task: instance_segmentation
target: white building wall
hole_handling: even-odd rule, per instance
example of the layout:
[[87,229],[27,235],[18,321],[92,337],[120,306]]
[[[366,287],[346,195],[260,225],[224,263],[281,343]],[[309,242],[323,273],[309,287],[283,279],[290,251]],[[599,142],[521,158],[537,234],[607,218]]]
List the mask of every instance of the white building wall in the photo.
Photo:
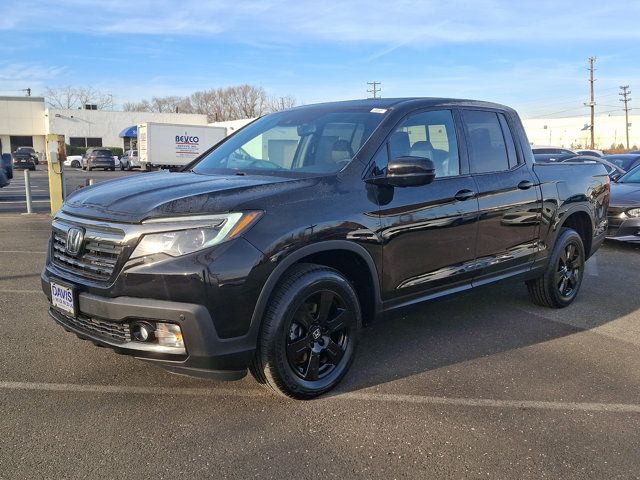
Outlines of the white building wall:
[[[568,117],[566,118],[541,119],[537,118],[523,119],[523,123],[530,142],[537,145],[554,145],[566,148],[590,148],[590,131],[587,127],[590,123],[590,117]],[[595,127],[595,133],[594,138],[597,149],[610,149],[612,144],[616,145],[621,144],[626,145],[625,128],[625,117],[620,115],[613,116],[605,115],[596,115],[594,123]],[[629,131],[629,147],[635,145],[640,148],[640,115],[629,115],[630,126]]]
[[45,119],[45,107],[44,98],[40,97],[4,97],[0,96],[0,141],[2,144],[2,153],[7,153],[11,151],[10,140],[10,136],[32,136],[34,148],[38,151],[44,151]]
[[137,124],[146,122],[169,123],[193,125],[207,125],[207,115],[191,114],[143,112],[124,112],[97,110],[71,110],[47,109],[47,133],[64,134],[67,144],[70,137],[86,137],[102,138],[102,146],[109,147],[123,147],[124,143],[118,134],[124,129]]

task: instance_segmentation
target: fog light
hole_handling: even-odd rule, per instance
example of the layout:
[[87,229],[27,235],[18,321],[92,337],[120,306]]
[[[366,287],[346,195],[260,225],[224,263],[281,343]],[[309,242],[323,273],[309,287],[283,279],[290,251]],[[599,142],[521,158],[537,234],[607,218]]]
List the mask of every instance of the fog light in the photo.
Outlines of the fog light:
[[184,343],[180,327],[179,325],[166,323],[159,323],[156,325],[155,336],[159,345],[169,347],[180,348],[184,348]]
[[144,322],[137,322],[132,325],[131,329],[131,333],[133,340],[140,342],[147,342],[153,340],[154,332],[154,328],[151,324]]

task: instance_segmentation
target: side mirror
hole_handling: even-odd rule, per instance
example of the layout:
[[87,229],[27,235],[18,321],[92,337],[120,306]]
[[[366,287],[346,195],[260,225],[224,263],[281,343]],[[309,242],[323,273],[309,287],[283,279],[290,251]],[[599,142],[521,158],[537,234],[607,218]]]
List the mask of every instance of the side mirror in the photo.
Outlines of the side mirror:
[[409,156],[404,156],[393,159],[388,163],[386,175],[367,179],[366,182],[377,185],[399,187],[421,186],[431,183],[435,178],[435,168],[431,159],[423,157]]

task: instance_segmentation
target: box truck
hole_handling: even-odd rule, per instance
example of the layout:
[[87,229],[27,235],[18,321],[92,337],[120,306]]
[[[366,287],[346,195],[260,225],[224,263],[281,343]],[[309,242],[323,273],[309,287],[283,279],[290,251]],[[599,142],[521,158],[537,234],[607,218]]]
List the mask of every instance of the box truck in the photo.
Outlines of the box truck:
[[184,166],[227,136],[227,129],[222,127],[203,126],[176,124],[168,124],[147,122],[138,125],[138,146],[139,160],[143,168],[149,169],[154,168],[172,168]]

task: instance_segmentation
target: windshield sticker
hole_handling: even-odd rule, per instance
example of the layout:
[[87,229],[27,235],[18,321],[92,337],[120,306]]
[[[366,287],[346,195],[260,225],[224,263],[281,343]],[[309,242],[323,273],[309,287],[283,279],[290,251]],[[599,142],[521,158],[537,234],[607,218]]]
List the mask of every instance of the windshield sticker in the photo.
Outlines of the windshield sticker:
[[371,109],[370,113],[377,113],[381,114],[386,113],[387,109],[378,108],[375,108]]

